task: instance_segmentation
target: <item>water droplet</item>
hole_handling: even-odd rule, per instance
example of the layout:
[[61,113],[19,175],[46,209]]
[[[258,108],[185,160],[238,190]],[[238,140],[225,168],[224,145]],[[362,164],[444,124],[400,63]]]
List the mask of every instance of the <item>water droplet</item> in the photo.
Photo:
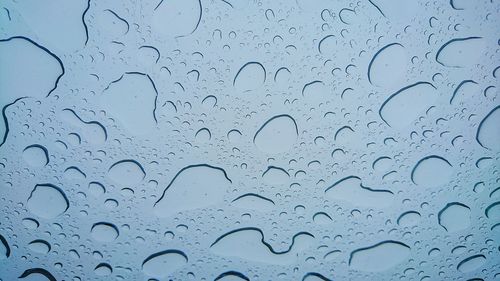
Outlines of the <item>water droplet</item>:
[[457,202],[452,202],[454,203],[449,203],[438,213],[438,217],[439,223],[446,231],[451,232],[455,232],[463,230],[468,228],[471,222],[471,211],[469,207],[464,204]]
[[288,115],[277,115],[265,122],[256,133],[253,140],[255,144],[261,151],[272,154],[285,152],[292,148],[298,137],[298,129],[294,118]]
[[151,276],[157,278],[162,278],[167,276],[173,273],[184,266],[188,262],[188,258],[182,251],[178,250],[174,250],[170,249],[153,254],[148,257],[143,261],[142,265],[142,269],[146,275]]
[[257,62],[248,62],[242,66],[234,77],[233,84],[239,92],[244,92],[253,90],[258,88],[265,82],[266,78],[266,71],[264,67],[261,63]]
[[23,158],[30,166],[37,167],[42,167],[48,164],[49,163],[48,152],[48,151],[44,146],[36,144],[32,144],[34,145],[27,146],[23,151]]
[[111,242],[118,238],[119,234],[118,228],[114,225],[110,223],[106,222],[100,222],[94,224],[91,229],[91,235],[94,240],[101,242]]
[[451,164],[444,158],[440,156],[435,155],[431,155],[420,159],[414,167],[412,171],[411,178],[414,183],[421,186],[428,187],[438,187],[445,184],[449,182],[450,179],[453,174],[453,169]]
[[60,215],[66,211],[69,206],[69,202],[65,194],[62,189],[54,185],[50,184],[37,184],[32,191],[27,201],[27,206],[30,211],[34,214],[42,218],[47,219],[52,219]]
[[230,185],[231,181],[227,176],[226,172],[221,168],[204,164],[192,165],[185,167],[178,172],[169,184],[164,190],[162,195],[154,205],[154,211],[157,216],[162,217],[167,217],[180,211],[189,210],[211,206],[222,201],[227,189]]
[[141,182],[145,178],[146,174],[144,169],[140,163],[134,160],[122,160],[115,163],[109,168],[108,173],[108,177],[115,182],[121,185],[128,186],[135,185]]
[[384,241],[371,246],[358,249],[352,252],[350,256],[349,265],[356,270],[372,272],[380,272],[388,270],[406,260],[410,254],[410,247],[403,243],[398,241]]

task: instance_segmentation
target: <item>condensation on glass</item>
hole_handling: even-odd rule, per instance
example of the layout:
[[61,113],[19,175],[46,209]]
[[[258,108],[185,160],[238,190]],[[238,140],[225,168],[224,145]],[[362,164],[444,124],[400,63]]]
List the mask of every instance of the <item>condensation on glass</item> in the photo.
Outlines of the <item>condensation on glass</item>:
[[276,280],[500,280],[500,2],[496,0],[465,1],[367,0],[358,1],[296,0],[158,0],[154,1],[78,0],[7,0],[0,3],[0,219],[0,280]]

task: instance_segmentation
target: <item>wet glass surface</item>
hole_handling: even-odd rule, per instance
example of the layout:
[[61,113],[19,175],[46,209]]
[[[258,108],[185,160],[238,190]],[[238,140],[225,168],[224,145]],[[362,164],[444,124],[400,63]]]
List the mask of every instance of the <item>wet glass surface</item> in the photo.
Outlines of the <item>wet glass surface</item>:
[[307,280],[500,280],[500,2],[496,0],[464,1],[365,0],[361,1],[294,0],[268,1],[240,0],[163,0],[155,1],[79,0],[23,1],[7,0],[0,3],[0,102],[3,117],[0,122],[0,280]]

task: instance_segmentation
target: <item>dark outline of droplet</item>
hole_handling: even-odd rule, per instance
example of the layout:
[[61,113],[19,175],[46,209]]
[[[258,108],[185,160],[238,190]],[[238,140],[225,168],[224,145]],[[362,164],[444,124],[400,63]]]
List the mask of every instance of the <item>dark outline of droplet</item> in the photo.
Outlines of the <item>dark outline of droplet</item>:
[[7,116],[6,117],[6,112],[7,108],[16,103],[18,101],[26,98],[28,97],[20,97],[13,101],[13,102],[6,105],[2,108],[2,115],[5,127],[5,132],[1,144],[0,142],[0,147],[5,143],[10,129]]
[[436,158],[442,160],[447,163],[450,167],[453,167],[450,162],[446,159],[440,156],[436,155],[429,155],[419,160],[415,165],[412,170],[411,175],[411,179],[414,184],[418,185],[414,180],[414,174],[416,170],[416,169],[422,162],[431,158]]
[[143,270],[143,268],[145,263],[157,257],[167,254],[177,254],[185,258],[185,263],[188,263],[189,260],[188,257],[183,251],[175,249],[169,249],[167,250],[162,251],[152,254],[145,259],[144,260],[141,266]]
[[41,225],[40,224],[37,220],[33,218],[27,217],[28,218],[23,218],[22,221],[27,220],[35,223],[36,224],[36,228],[37,228]]
[[393,43],[386,45],[377,51],[372,58],[368,66],[368,69],[367,74],[369,83],[373,85],[372,80],[371,82],[371,77],[370,73],[373,62],[374,62],[378,55],[386,49],[392,46],[397,45],[401,46],[402,48],[406,48],[401,44],[396,42],[394,43]]
[[390,171],[386,173],[382,176],[382,180],[383,180],[387,177],[393,174],[397,174],[397,171],[393,170],[391,171]]
[[474,39],[482,39],[482,37],[471,36],[473,37],[459,38],[453,39],[447,42],[439,48],[436,54],[435,58],[436,62],[437,62],[443,66],[447,67],[458,68],[462,68],[459,66],[448,66],[438,60],[439,56],[443,49],[450,44],[456,42],[464,41]]
[[392,158],[387,156],[380,156],[382,157],[378,157],[377,160],[376,158],[372,164],[372,169],[375,169],[375,164],[379,161],[383,159],[387,159],[392,160]]
[[11,253],[11,251],[7,241],[0,233],[0,241],[4,246],[6,250],[5,254],[8,259]]
[[313,216],[313,220],[314,222],[314,218],[319,215],[323,215],[327,217],[332,221],[333,221],[332,217],[328,214],[325,212],[316,212]]
[[32,144],[34,145],[30,145],[24,148],[23,151],[24,153],[27,149],[32,148],[37,148],[41,149],[44,153],[46,160],[45,164],[42,166],[46,166],[49,162],[49,157],[47,148],[39,144]]
[[399,241],[393,240],[387,240],[380,242],[371,246],[366,247],[362,248],[359,248],[351,252],[350,255],[348,263],[349,266],[351,266],[352,259],[354,255],[355,254],[359,252],[372,249],[379,246],[383,244],[390,243],[397,244],[406,248],[410,250],[411,252],[411,247]]
[[457,136],[453,138],[451,142],[452,146],[455,146],[455,141],[459,139],[459,138],[463,138],[463,135],[457,135]]
[[291,116],[287,114],[282,114],[274,116],[268,120],[258,129],[253,138],[253,142],[255,145],[255,140],[257,136],[266,125],[275,119],[283,117],[287,117],[292,120],[295,127],[296,135],[298,139],[298,127],[296,122],[294,118]]
[[336,149],[334,149],[331,153],[331,157],[334,157],[333,154],[338,151],[342,152],[345,156],[346,153],[343,149],[339,148]]
[[476,137],[475,137],[477,142],[478,142],[480,146],[486,149],[491,150],[491,149],[483,145],[479,139],[479,133],[483,124],[495,111],[500,109],[500,105],[494,107],[482,120],[479,125],[476,133]]
[[87,25],[85,19],[86,14],[90,8],[90,1],[92,0],[87,0],[87,6],[83,13],[81,18],[85,31],[86,36],[85,45],[86,46],[88,42],[89,38],[88,26]]
[[334,136],[334,141],[336,141],[338,135],[341,131],[345,129],[349,129],[350,131],[354,133],[355,132],[351,127],[346,125],[347,126],[344,126],[337,130]]
[[62,60],[48,49],[45,47],[37,43],[31,39],[27,37],[21,36],[14,36],[6,39],[0,39],[0,43],[3,42],[7,42],[12,40],[13,39],[22,39],[29,42],[34,45],[40,49],[41,49],[47,53],[52,57],[57,60],[61,68],[62,72],[56,79],[54,86],[45,97],[49,97],[52,92],[57,88],[59,81],[61,78],[65,73],[65,69]]
[[232,4],[231,3],[226,1],[227,0],[220,0],[223,2],[227,4],[232,8],[234,8]]
[[105,267],[109,269],[111,273],[110,274],[114,273],[113,272],[113,270],[112,266],[107,263],[99,263],[94,269],[94,271],[98,269],[98,268]]
[[205,164],[195,164],[193,165],[189,165],[183,168],[176,173],[176,174],[165,189],[164,189],[161,197],[154,203],[153,207],[154,207],[162,200],[165,195],[166,191],[168,190],[175,181],[180,174],[186,170],[191,168],[202,167],[206,167],[218,170],[223,172],[225,178],[231,183],[232,183],[232,181],[227,175],[226,171],[222,168]]
[[342,251],[337,249],[338,250],[333,250],[326,253],[323,257],[323,259],[325,259],[330,255],[334,253],[342,253]]
[[104,90],[105,91],[109,89],[111,85],[118,82],[123,79],[124,76],[127,75],[139,75],[146,76],[149,80],[152,85],[155,92],[154,106],[153,113],[153,117],[155,121],[156,124],[158,124],[157,118],[156,115],[157,106],[158,94],[159,96],[158,91],[155,84],[153,80],[148,74],[140,72],[133,71],[129,72],[126,72],[120,76],[121,77],[109,83]]
[[463,10],[465,10],[463,8],[459,8],[455,7],[454,2],[454,0],[449,0],[449,3],[451,7],[455,10],[460,10],[458,11]]
[[[324,37],[319,41],[318,46],[318,51],[321,55],[322,54],[321,47],[321,43],[322,45],[323,41],[331,37],[334,37],[335,39],[335,35],[329,34],[331,35],[328,35]],[[323,81],[318,81],[321,82]]]
[[153,10],[154,11],[156,11],[158,7],[162,4],[164,0],[161,0],[156,6]]
[[500,205],[500,201],[496,201],[498,202],[495,202],[491,204],[487,207],[486,207],[485,211],[485,215],[489,220],[489,211],[494,207]]
[[486,93],[489,89],[496,88],[495,86],[491,85],[487,87],[483,90],[483,96],[486,97],[487,97]]
[[269,9],[266,9],[265,13],[264,13],[266,17],[266,18],[269,22],[270,20],[268,16],[267,12],[270,11],[272,12],[273,19],[275,18],[275,14],[273,10],[268,8]]
[[341,15],[342,11],[347,10],[345,11],[350,11],[354,13],[356,16],[356,12],[352,9],[346,8],[344,8],[340,10],[339,13],[339,18],[341,22],[347,25],[351,25],[343,20]]
[[386,104],[392,99],[396,96],[405,91],[411,88],[422,84],[429,85],[435,89],[436,91],[437,89],[432,83],[424,81],[419,81],[419,82],[406,86],[396,92],[390,96],[384,101],[379,110],[378,113],[381,119],[390,127],[393,127],[383,118],[382,113],[382,111]]
[[210,248],[212,247],[222,239],[227,236],[237,232],[250,230],[257,231],[261,234],[261,241],[268,249],[272,254],[279,255],[285,254],[291,251],[294,244],[297,236],[305,234],[313,238],[315,238],[315,236],[308,232],[302,231],[295,234],[292,238],[292,242],[289,246],[288,249],[280,252],[276,252],[272,247],[271,245],[264,241],[264,234],[262,230],[256,227],[242,227],[244,228],[240,228],[233,230],[232,230],[218,237],[210,246]]
[[319,80],[316,80],[305,84],[302,89],[301,93],[303,97],[305,97],[304,92],[307,87],[313,84],[319,83],[323,85],[325,85],[323,81]]
[[348,91],[354,91],[354,89],[349,87],[347,88],[346,88],[342,91],[341,95],[341,99],[345,98],[344,97],[344,94]]
[[28,243],[28,245],[34,244],[36,243],[40,243],[46,245],[48,249],[47,253],[49,253],[51,249],[51,244],[46,241],[41,239],[37,239],[35,240],[34,240]]
[[178,112],[177,107],[172,101],[165,101],[163,105],[162,104],[162,108],[163,106],[164,108],[167,103],[170,104],[174,107],[176,113]]
[[262,177],[264,177],[267,172],[272,169],[276,169],[281,171],[285,173],[286,173],[287,176],[290,177],[290,174],[284,169],[283,168],[271,165],[267,167],[266,171],[263,172]]
[[386,16],[383,12],[372,0],[368,0],[370,4],[372,4],[382,15],[382,16],[386,18]]
[[21,276],[17,277],[20,278],[25,278],[32,274],[40,274],[42,275],[51,281],[57,281],[55,277],[48,271],[42,268],[32,268],[24,271]]
[[480,181],[478,182],[475,184],[474,183],[473,191],[476,192],[476,188],[480,185],[482,184],[484,187],[485,185],[484,181]]
[[155,50],[158,56],[155,61],[155,63],[159,63],[158,62],[161,57],[161,54],[159,50],[155,47],[150,45],[143,45],[138,48],[139,49],[146,48]]
[[469,262],[471,260],[482,257],[484,260],[485,263],[487,261],[486,256],[485,256],[481,254],[476,254],[478,255],[474,255],[467,258],[463,260],[457,264],[457,270],[463,273],[459,268],[464,264],[467,262]]
[[186,73],[188,74],[185,75],[190,75],[192,73],[196,73],[196,79],[197,83],[199,81],[200,73],[198,70],[194,69],[192,70]]
[[468,83],[479,84],[473,80],[463,80],[455,89],[453,93],[451,98],[450,99],[449,103],[452,104],[453,100],[455,97],[457,93],[464,84]]
[[307,277],[314,276],[312,277],[316,277],[322,280],[323,281],[333,281],[333,280],[326,277],[321,274],[320,274],[316,272],[309,272],[307,273],[306,273],[302,279],[302,281],[305,281]]
[[443,224],[442,226],[441,219],[442,213],[450,207],[455,205],[460,206],[466,208],[470,211],[471,211],[471,208],[464,204],[459,202],[451,202],[447,204],[438,212],[438,224],[442,227],[448,232],[448,230]]
[[106,189],[104,185],[99,182],[95,181],[90,181],[92,182],[89,182],[88,186],[89,188],[91,184],[93,184],[97,185],[101,187],[103,191],[103,193],[106,193]]
[[104,11],[110,12],[112,14],[117,18],[126,24],[127,28],[127,30],[124,34],[124,35],[128,33],[130,28],[130,26],[127,20],[126,20],[118,15],[117,13],[110,9],[105,9]]
[[391,140],[395,142],[398,143],[398,141],[392,137],[388,137],[386,138],[385,138],[383,142],[384,142],[384,145],[387,145],[387,143],[390,139]]
[[69,133],[68,136],[73,136],[73,135],[77,137],[78,141],[78,144],[81,144],[81,139],[82,139],[80,135],[77,133],[71,132],[73,133]]
[[5,7],[2,8],[6,11],[9,21],[13,20],[11,18],[9,9],[8,9]]
[[497,78],[496,73],[496,71],[500,69],[500,66],[499,66],[495,68],[492,72],[493,77],[496,78]]
[[145,170],[141,164],[137,161],[133,159],[124,159],[119,161],[118,161],[113,164],[109,167],[108,172],[110,172],[112,168],[116,166],[117,165],[127,162],[131,162],[135,164],[139,167],[143,174],[141,181],[142,179],[143,181],[146,176],[146,174]]
[[489,197],[492,198],[493,194],[500,190],[500,187],[497,187],[497,188],[490,192]]
[[82,174],[84,177],[85,178],[87,177],[86,174],[77,167],[75,166],[71,166],[67,168],[63,171],[66,172],[69,170],[75,170]]
[[360,181],[359,186],[363,189],[373,192],[390,193],[391,195],[395,195],[394,194],[392,191],[384,189],[375,189],[368,187],[364,186],[360,177],[352,175],[343,178],[337,181],[333,184],[326,188],[324,192],[326,193],[327,192],[331,189],[335,187],[337,185],[346,180],[354,178],[354,179],[358,179]]
[[405,215],[412,214],[416,214],[420,217],[418,218],[421,218],[421,214],[419,212],[411,210],[412,211],[407,211],[403,213],[399,216],[397,220],[397,224],[400,225],[400,221],[402,217],[403,218]]
[[[215,99],[215,103],[213,107],[215,107],[215,105],[217,105],[218,100],[216,96],[213,95],[210,95],[206,96],[202,101],[202,105],[208,98],[213,97]],[[175,108],[175,105],[174,106]]]
[[[64,211],[56,216],[57,217],[61,215],[68,210],[70,206],[69,201],[65,193],[62,189],[57,186],[53,184],[47,183],[44,183],[40,184],[36,184],[32,191],[31,191],[30,195],[27,200],[28,201],[32,198],[33,194],[37,188],[37,187],[42,186],[47,186],[57,190],[62,196],[64,199],[66,203],[66,207]],[[52,219],[50,218],[43,218],[46,219]]]
[[[104,225],[113,228],[116,232],[116,237],[114,237],[113,241],[117,239],[120,235],[120,233],[118,227],[112,223],[102,221],[100,222],[94,223],[91,228],[91,234],[92,232],[96,226],[99,226]],[[98,241],[97,238],[96,240]]]
[[500,223],[498,223],[494,224],[493,227],[492,225],[490,229],[492,232],[495,228],[500,227]]
[[[214,280],[214,281],[218,281],[225,277],[230,276],[235,276],[240,278],[246,281],[250,281],[250,279],[243,274],[239,272],[235,271],[227,271],[217,276]],[[226,2],[223,0],[222,0],[222,1]]]
[[185,87],[179,82],[175,82],[174,85],[179,85],[179,87],[183,90],[181,91],[185,92]]
[[207,128],[205,127],[200,129],[196,132],[195,137],[196,138],[201,131],[207,131],[209,135],[209,140],[211,140],[212,135],[210,130]]
[[281,70],[284,70],[289,71],[287,72],[291,74],[291,71],[286,67],[282,67],[278,69],[275,74],[273,78],[274,82],[276,82],[276,78],[278,74]]
[[98,125],[104,132],[105,137],[105,141],[106,141],[108,136],[106,128],[100,123],[97,121],[86,121],[81,118],[74,110],[69,108],[66,108],[61,111],[69,111],[75,115],[79,120],[85,124],[90,125]]
[[430,16],[428,23],[429,21],[429,26],[432,28],[433,27],[432,23],[432,19],[434,19],[438,21],[439,21],[436,17],[432,16],[431,18]]
[[114,40],[112,40],[111,43],[123,46],[124,48],[125,46],[126,45],[122,42]]
[[[180,35],[174,37],[176,38],[181,38],[194,33],[197,29],[201,21],[203,10],[202,3],[201,5],[201,0],[198,0],[199,8],[199,17],[196,25],[193,30],[189,33],[185,35]],[[161,0],[158,4],[154,9],[153,11],[156,11],[161,4],[162,4],[164,0]]]
[[[262,69],[264,74],[264,78],[262,84],[264,84],[267,78],[266,70],[264,66],[259,62],[255,61],[252,61],[245,63],[238,71],[235,76],[233,80],[233,86],[235,86],[235,83],[237,78],[242,70],[247,66],[251,64],[255,64],[259,65]],[[250,91],[251,89],[249,90],[244,90],[246,93],[246,91]]]
[[244,194],[239,196],[231,201],[233,203],[245,197],[256,197],[263,200],[267,201],[275,205],[275,202],[273,200],[258,194],[254,193],[246,193]]

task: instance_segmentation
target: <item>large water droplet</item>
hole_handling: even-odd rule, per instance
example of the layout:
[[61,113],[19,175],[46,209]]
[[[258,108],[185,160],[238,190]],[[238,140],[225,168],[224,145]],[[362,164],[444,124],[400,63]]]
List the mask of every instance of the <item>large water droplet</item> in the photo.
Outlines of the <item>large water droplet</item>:
[[56,217],[60,215],[66,211],[69,206],[69,202],[65,194],[62,189],[54,185],[50,184],[37,184],[31,193],[27,201],[27,206],[30,211],[34,214],[42,218],[47,219],[51,219]]
[[257,62],[248,62],[240,68],[235,77],[233,81],[233,84],[238,91],[243,92],[252,90],[256,89],[262,85],[265,81],[266,77],[266,71],[264,67],[261,63]]
[[109,242],[114,241],[117,237],[118,239],[119,233],[118,228],[113,224],[106,222],[100,222],[94,224],[91,229],[91,235],[94,240],[101,242]]
[[298,137],[298,129],[295,121],[290,115],[277,115],[265,122],[256,133],[253,140],[257,147],[264,152],[272,154],[288,151],[295,143]]
[[174,177],[154,206],[154,211],[157,216],[162,217],[166,217],[181,211],[207,207],[213,205],[222,201],[227,189],[230,185],[231,181],[227,176],[226,172],[221,168],[203,164],[198,165],[190,165],[180,170]]
[[417,162],[412,171],[411,176],[412,181],[416,184],[421,186],[428,187],[437,187],[448,183],[453,173],[453,169],[450,163],[444,158],[440,156],[435,155],[431,155],[423,158]]
[[360,178],[355,176],[349,176],[338,181],[326,189],[325,192],[326,197],[336,200],[345,201],[355,206],[376,207],[387,207],[393,203],[393,194],[390,190],[376,189],[363,186]]
[[433,105],[438,96],[436,88],[431,84],[427,82],[419,82],[402,88],[385,100],[379,110],[379,114],[382,119],[383,120],[392,127],[399,129],[407,129],[410,124],[421,114],[425,112],[429,107]]
[[470,215],[471,217],[471,211],[469,207],[464,204],[456,202],[454,202],[446,205],[438,214],[438,218],[439,224],[449,232],[455,232],[463,230],[469,227],[471,220]]
[[121,185],[130,186],[135,185],[139,183],[143,180],[146,175],[144,169],[140,163],[134,160],[122,160],[115,163],[109,168],[108,173],[108,177],[115,182]]
[[410,253],[410,247],[403,243],[398,241],[385,241],[368,247],[357,249],[351,253],[349,263],[352,268],[360,271],[379,272],[385,271],[401,263],[406,260]]
[[43,146],[41,145],[35,144],[33,145],[27,146],[23,151],[23,158],[30,166],[37,167],[42,167],[48,164],[49,162],[48,154],[48,150]]
[[142,269],[146,275],[156,278],[162,278],[167,276],[173,273],[182,267],[188,262],[188,258],[182,251],[178,250],[174,250],[170,249],[153,254],[148,257],[144,260],[142,265]]

